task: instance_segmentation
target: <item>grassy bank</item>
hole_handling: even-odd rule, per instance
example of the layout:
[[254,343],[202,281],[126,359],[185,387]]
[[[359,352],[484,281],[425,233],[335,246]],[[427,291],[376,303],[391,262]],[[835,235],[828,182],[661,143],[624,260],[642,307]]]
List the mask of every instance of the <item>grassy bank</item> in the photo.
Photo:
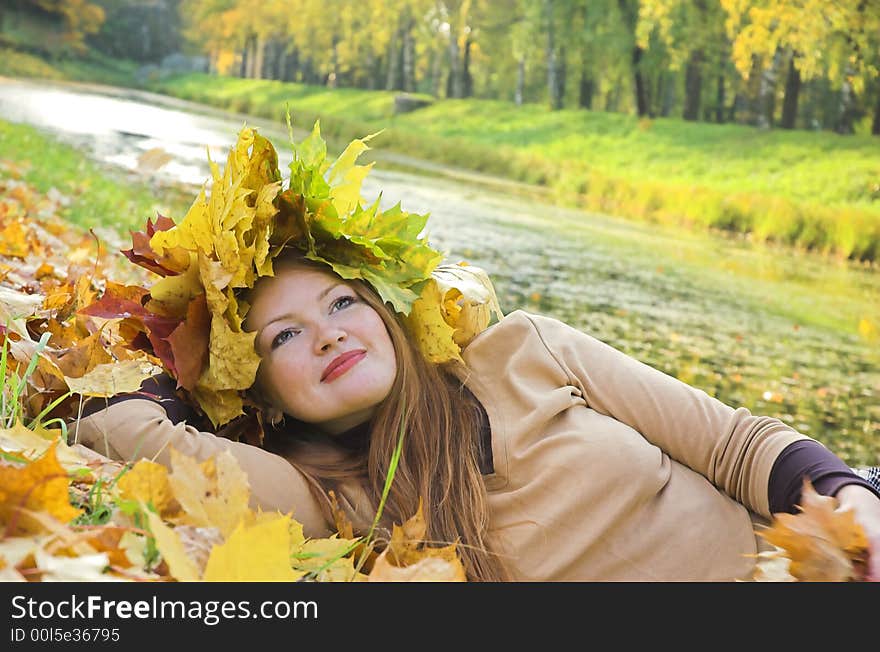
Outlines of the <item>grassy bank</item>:
[[191,191],[177,191],[171,187],[159,189],[115,169],[101,167],[72,147],[58,142],[30,126],[0,121],[0,176],[10,176],[23,179],[42,192],[49,192],[52,187],[71,199],[62,216],[72,223],[82,227],[103,226],[116,228],[122,231],[130,227],[142,228],[147,218],[154,218],[157,212],[178,216],[184,214],[192,200]]
[[56,61],[47,60],[32,54],[0,45],[0,76],[33,78],[40,79],[85,81],[110,85],[129,86],[135,85],[135,76],[138,66],[130,62],[108,58],[92,51],[82,59],[60,59]]
[[514,106],[510,103],[484,100],[445,100],[411,113],[394,115],[394,93],[314,87],[297,84],[192,74],[150,82],[151,90],[281,121],[288,103],[299,126],[308,126],[318,117],[327,136],[347,139],[384,129],[375,146],[551,188],[561,203],[648,221],[749,233],[754,240],[779,242],[854,260],[880,261],[880,150],[877,138],[796,131],[763,131],[746,126],[692,123],[671,119],[643,120],[619,114],[570,110],[552,112],[539,105]]
[[[298,126],[308,128],[318,118],[328,140],[340,142],[384,130],[373,142],[374,147],[545,187],[557,203],[644,221],[743,234],[752,240],[773,242],[852,260],[880,263],[880,141],[873,136],[840,136],[826,132],[764,131],[745,126],[690,123],[673,119],[639,120],[633,116],[576,110],[550,111],[540,105],[516,106],[508,102],[481,100],[444,100],[410,113],[394,115],[394,92],[317,87],[273,81],[191,74],[147,81],[149,90],[282,122],[288,105]],[[0,74],[29,77],[62,78],[138,87],[133,64],[104,60],[94,54],[89,61],[50,64],[27,54],[0,55]]]

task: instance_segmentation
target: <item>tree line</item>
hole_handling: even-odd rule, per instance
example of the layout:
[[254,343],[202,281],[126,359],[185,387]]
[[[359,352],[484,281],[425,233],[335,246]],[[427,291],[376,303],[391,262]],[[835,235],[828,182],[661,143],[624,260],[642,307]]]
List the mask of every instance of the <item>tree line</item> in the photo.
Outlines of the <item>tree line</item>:
[[176,46],[208,57],[212,73],[331,86],[423,93],[438,98],[490,98],[517,102],[546,102],[551,109],[578,108],[636,114],[643,118],[676,116],[687,120],[786,128],[827,129],[852,134],[857,124],[870,123],[871,134],[880,134],[880,0],[148,0],[12,0],[58,12],[97,7],[107,16],[100,29],[86,39],[97,47],[113,51],[163,38],[168,42],[138,55],[142,59],[160,56]]

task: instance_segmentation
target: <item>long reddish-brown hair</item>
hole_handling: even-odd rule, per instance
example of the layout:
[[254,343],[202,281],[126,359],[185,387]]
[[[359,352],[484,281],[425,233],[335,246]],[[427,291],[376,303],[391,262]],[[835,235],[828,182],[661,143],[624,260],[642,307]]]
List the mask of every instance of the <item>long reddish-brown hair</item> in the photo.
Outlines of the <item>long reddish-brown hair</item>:
[[[386,326],[396,355],[397,374],[388,397],[381,403],[369,425],[363,446],[344,448],[344,454],[328,458],[309,454],[309,442],[314,440],[314,433],[296,433],[285,427],[286,433],[292,435],[285,448],[300,469],[313,477],[326,489],[332,489],[338,481],[357,479],[363,483],[374,507],[378,507],[402,425],[405,429],[402,450],[380,521],[384,532],[390,533],[392,523],[403,523],[417,512],[421,498],[430,544],[455,544],[470,581],[502,581],[509,578],[504,566],[487,541],[489,517],[488,499],[480,468],[482,409],[477,400],[460,379],[466,372],[458,362],[439,364],[428,362],[417,349],[397,315],[366,282],[347,281],[362,300],[379,314]],[[307,260],[295,249],[276,258],[275,265],[300,266],[334,273],[328,266]],[[252,395],[260,393],[257,384]]]

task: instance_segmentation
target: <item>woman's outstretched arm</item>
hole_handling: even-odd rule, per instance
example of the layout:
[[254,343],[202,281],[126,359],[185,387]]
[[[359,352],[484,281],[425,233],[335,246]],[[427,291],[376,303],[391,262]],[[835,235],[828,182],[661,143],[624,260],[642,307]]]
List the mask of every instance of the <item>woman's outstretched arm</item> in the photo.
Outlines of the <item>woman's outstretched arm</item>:
[[312,537],[328,537],[331,530],[321,505],[311,489],[309,479],[284,458],[257,447],[202,432],[184,422],[174,423],[159,402],[143,398],[128,398],[97,410],[69,426],[71,443],[80,443],[112,459],[134,462],[144,457],[170,467],[170,452],[172,448],[199,461],[203,461],[224,451],[230,451],[248,477],[251,491],[251,507],[271,511],[292,512],[295,519],[303,524],[305,535]]

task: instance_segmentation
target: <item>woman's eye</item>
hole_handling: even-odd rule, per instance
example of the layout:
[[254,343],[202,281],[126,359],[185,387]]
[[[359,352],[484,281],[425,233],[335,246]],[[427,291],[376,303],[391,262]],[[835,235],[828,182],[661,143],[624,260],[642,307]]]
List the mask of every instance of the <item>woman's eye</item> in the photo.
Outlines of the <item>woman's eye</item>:
[[291,328],[283,330],[276,335],[273,339],[271,343],[271,348],[274,349],[288,341],[292,336],[296,334],[296,330]]
[[332,309],[335,311],[347,307],[352,304],[357,300],[352,296],[344,296],[335,300],[332,305]]

